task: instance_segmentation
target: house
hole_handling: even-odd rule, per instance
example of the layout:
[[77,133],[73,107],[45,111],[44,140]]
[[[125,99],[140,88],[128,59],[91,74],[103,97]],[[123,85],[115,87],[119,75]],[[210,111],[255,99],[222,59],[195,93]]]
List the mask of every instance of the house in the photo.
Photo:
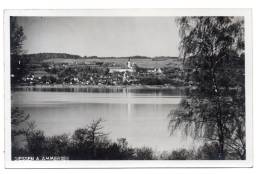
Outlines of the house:
[[162,74],[163,73],[161,69],[162,68],[147,68],[147,72],[150,73]]

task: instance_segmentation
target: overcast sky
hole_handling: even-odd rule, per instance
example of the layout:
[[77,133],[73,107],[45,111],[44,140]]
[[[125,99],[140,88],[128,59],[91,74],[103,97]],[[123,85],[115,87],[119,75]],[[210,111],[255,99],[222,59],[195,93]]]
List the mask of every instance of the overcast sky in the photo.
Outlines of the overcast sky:
[[178,56],[178,33],[174,17],[18,17],[18,23],[23,26],[26,39],[24,42],[24,49],[29,53],[51,52],[56,53],[64,53],[77,54],[83,56],[132,56],[136,55],[151,56]]

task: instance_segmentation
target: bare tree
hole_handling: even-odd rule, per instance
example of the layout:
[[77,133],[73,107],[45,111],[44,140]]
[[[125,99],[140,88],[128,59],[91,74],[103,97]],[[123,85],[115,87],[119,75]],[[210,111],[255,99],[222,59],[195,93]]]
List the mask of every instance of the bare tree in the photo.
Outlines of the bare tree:
[[101,123],[104,121],[100,118],[97,120],[92,122],[87,128],[88,132],[87,134],[87,138],[89,139],[92,146],[92,154],[95,159],[96,156],[96,146],[98,141],[99,141],[108,134],[103,132],[103,126],[101,126]]
[[[78,129],[74,132],[73,139],[77,148],[79,148],[79,151],[83,151],[87,154],[85,154],[86,156],[89,152],[90,150],[91,159],[95,159],[96,157],[96,149],[98,144],[105,138],[106,138],[107,133],[104,133],[102,124],[103,120],[101,118],[97,120],[93,120],[86,128],[82,128]],[[82,155],[84,154],[79,154]],[[88,158],[87,156],[86,158]]]

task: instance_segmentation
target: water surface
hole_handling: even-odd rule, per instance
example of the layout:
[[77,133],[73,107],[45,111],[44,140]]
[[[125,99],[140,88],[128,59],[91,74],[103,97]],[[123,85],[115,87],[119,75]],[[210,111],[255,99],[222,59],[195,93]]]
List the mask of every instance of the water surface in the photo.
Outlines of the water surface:
[[182,97],[170,95],[169,91],[164,92],[152,91],[154,90],[144,92],[123,90],[115,92],[99,91],[93,92],[60,92],[26,91],[17,91],[12,93],[12,104],[19,107],[31,115],[31,120],[35,121],[38,129],[43,130],[47,136],[57,135],[65,133],[71,135],[75,129],[84,127],[89,124],[94,120],[101,118],[104,120],[103,124],[105,132],[109,133],[109,137],[113,140],[120,138],[126,138],[131,146],[135,147],[148,146],[160,151],[191,147],[192,143],[191,138],[185,138],[179,133],[171,137],[168,130],[168,113],[176,108]]

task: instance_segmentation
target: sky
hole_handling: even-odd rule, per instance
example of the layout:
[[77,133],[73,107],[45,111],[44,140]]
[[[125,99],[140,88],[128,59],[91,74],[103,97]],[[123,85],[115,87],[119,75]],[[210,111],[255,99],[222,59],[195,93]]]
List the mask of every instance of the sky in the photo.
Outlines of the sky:
[[19,25],[23,26],[26,39],[24,42],[24,49],[28,54],[49,52],[54,53],[64,53],[75,54],[83,56],[102,56],[106,57],[111,56],[133,56],[137,55],[153,57],[158,56],[178,56],[178,32],[174,17],[18,17],[17,21]]

